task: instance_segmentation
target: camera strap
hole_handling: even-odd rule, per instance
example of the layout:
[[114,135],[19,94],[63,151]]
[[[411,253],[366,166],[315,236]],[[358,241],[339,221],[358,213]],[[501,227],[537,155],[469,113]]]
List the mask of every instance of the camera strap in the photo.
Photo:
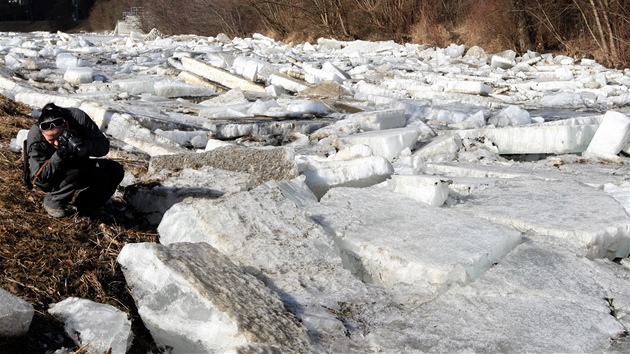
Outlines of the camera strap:
[[41,166],[31,180],[31,183],[34,184],[35,184],[35,181],[37,178],[41,173],[45,167],[50,161],[50,159],[48,160],[46,160]]
[[49,159],[44,162],[32,178],[30,176],[30,169],[28,157],[27,146],[27,140],[24,140],[23,145],[23,172],[22,176],[25,183],[28,189],[31,190],[36,180],[43,170],[50,162],[51,160]]
[[30,190],[34,187],[30,178],[30,170],[28,157],[27,150],[27,140],[25,140],[24,139],[22,152],[23,166],[22,176],[25,183],[28,189]]

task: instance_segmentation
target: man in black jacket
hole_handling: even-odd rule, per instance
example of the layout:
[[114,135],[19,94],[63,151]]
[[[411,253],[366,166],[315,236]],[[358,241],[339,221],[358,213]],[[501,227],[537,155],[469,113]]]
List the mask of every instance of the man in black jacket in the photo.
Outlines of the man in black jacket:
[[73,213],[70,204],[76,191],[80,191],[74,200],[74,205],[78,214],[91,217],[103,217],[102,207],[115,192],[117,187],[124,177],[124,169],[121,164],[108,159],[92,158],[105,156],[109,150],[109,141],[96,124],[85,112],[77,108],[63,108],[51,103],[44,106],[37,123],[32,126],[28,133],[26,144],[31,179],[33,184],[47,193],[42,204],[48,214],[54,217],[64,217]]

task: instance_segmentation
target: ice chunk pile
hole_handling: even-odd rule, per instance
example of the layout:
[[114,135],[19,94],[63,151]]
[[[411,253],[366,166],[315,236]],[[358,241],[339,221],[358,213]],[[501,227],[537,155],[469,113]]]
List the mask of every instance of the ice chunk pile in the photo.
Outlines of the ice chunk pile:
[[[147,173],[126,178],[124,198],[144,220],[157,226],[161,244],[127,244],[118,258],[143,320],[159,347],[176,352],[281,351],[312,352],[626,352],[630,316],[630,226],[628,189],[630,141],[630,71],[606,68],[592,60],[528,52],[521,56],[510,50],[488,55],[482,48],[457,45],[440,48],[414,44],[320,39],[315,43],[281,43],[259,34],[246,38],[152,35],[32,33],[28,50],[14,50],[8,39],[2,49],[7,69],[0,72],[0,93],[40,110],[47,102],[84,109],[113,141],[111,157],[132,156],[149,164]],[[82,318],[67,327],[86,335],[100,331],[95,320],[86,329]],[[21,149],[24,132],[10,146],[15,152]],[[125,335],[115,347],[124,349]],[[61,312],[59,303],[50,311]]]

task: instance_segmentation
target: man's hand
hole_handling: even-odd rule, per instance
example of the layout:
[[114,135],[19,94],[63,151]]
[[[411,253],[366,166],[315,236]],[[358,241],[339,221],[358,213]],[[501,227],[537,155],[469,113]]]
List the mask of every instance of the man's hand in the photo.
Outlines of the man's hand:
[[69,158],[73,156],[73,152],[66,146],[63,145],[59,147],[56,153],[62,160],[65,159]]

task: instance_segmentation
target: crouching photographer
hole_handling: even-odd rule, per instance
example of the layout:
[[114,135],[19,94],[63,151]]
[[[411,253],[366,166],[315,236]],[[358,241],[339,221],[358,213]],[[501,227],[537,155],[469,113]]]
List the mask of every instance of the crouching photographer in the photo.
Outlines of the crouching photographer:
[[[59,218],[73,214],[75,210],[79,215],[102,219],[110,217],[101,209],[115,192],[117,187],[124,177],[124,170],[122,165],[112,160],[101,158],[109,152],[109,141],[96,124],[85,112],[77,108],[63,108],[51,103],[44,106],[36,124],[30,128],[25,145],[26,158],[28,162],[27,174],[29,182],[46,192],[42,205],[49,215]],[[74,207],[70,204],[74,197]]]

